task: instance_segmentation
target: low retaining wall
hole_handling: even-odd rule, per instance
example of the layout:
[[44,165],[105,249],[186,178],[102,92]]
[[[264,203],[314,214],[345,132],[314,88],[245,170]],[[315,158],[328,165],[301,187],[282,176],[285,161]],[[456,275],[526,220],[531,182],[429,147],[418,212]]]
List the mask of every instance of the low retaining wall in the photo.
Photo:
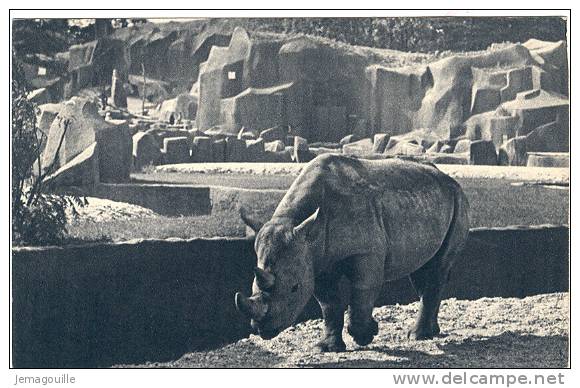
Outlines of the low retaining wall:
[[[188,351],[218,346],[247,336],[250,331],[249,322],[235,311],[233,298],[236,291],[250,292],[252,273],[256,260],[251,239],[142,240],[129,242],[65,247],[15,248],[12,252],[12,359],[14,367],[96,367],[122,363],[134,363],[175,359]],[[447,295],[463,299],[472,299],[488,296],[515,297],[568,290],[568,265],[569,228],[565,227],[478,229],[472,231],[462,259],[454,268]],[[406,303],[416,299],[409,282],[405,279],[386,284],[379,304]],[[302,318],[320,316],[316,303],[310,301]]]
[[110,184],[98,183],[85,195],[138,205],[152,210],[159,214],[171,216],[206,215],[211,214],[210,188],[190,185],[160,184],[129,183],[125,184]]
[[527,167],[540,167],[547,168],[545,167],[558,168],[570,168],[570,153],[558,152],[527,152]]
[[[159,214],[169,216],[193,216],[208,215],[215,211],[228,211],[234,208],[236,213],[239,206],[243,206],[248,209],[253,211],[257,216],[270,217],[277,203],[273,203],[272,198],[282,198],[287,190],[259,189],[247,189],[223,186],[202,186],[167,184],[160,184],[131,183],[127,184],[99,184],[81,191],[87,196],[100,198],[137,205],[150,209]],[[259,203],[263,205],[265,199],[267,203],[272,202],[272,209],[268,209],[268,213],[262,214],[263,210],[261,206],[254,209],[253,203]]]

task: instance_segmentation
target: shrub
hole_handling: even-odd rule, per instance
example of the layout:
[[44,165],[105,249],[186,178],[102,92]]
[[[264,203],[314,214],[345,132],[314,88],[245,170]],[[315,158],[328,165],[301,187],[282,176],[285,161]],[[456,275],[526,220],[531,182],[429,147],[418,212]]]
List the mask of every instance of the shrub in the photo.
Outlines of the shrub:
[[[12,83],[12,116],[11,127],[12,153],[11,180],[12,240],[14,244],[48,244],[57,243],[62,240],[66,231],[67,215],[67,208],[72,215],[76,214],[76,206],[83,206],[87,200],[76,196],[48,194],[43,193],[43,181],[47,174],[53,170],[56,160],[52,162],[45,172],[41,171],[41,149],[45,136],[36,124],[36,106],[26,99],[28,89],[20,67],[13,60]],[[61,144],[66,132],[65,128]]]
[[553,41],[566,39],[566,19],[554,16],[545,16],[531,17],[414,17],[340,18],[252,18],[239,20],[239,24],[246,26],[250,30],[268,31],[282,33],[301,33],[321,36],[350,44],[417,52],[431,52],[448,50],[457,51],[472,51],[485,49],[493,43],[508,41],[513,42],[524,42],[531,38]]

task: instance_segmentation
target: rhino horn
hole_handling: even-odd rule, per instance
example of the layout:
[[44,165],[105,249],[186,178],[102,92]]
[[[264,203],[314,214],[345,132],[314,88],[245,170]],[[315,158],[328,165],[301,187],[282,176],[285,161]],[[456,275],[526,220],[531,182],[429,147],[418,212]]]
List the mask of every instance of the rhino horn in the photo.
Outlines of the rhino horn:
[[308,234],[312,226],[316,220],[318,216],[320,209],[321,208],[317,208],[317,209],[314,213],[304,220],[304,221],[294,228],[294,235],[298,235],[302,233]]
[[245,296],[238,292],[235,296],[235,303],[237,310],[246,316],[250,318],[255,320],[259,320],[263,318],[267,312],[268,306],[259,300],[254,297],[249,298]]
[[256,279],[257,284],[260,289],[265,290],[271,289],[274,285],[275,280],[275,276],[271,273],[261,269],[258,267],[254,268],[254,272]]
[[249,227],[257,234],[262,227],[263,225],[264,224],[254,219],[250,216],[248,215],[246,210],[242,207],[241,206],[239,212],[241,218],[245,224]]

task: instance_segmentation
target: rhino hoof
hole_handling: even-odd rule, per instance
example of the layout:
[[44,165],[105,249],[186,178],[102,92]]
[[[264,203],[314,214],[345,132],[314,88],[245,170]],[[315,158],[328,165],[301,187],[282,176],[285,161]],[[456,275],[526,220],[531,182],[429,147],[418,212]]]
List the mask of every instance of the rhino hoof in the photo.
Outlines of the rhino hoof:
[[314,350],[318,352],[324,352],[322,353],[331,352],[342,352],[346,351],[346,346],[342,338],[329,337],[322,340],[315,345]]
[[361,346],[365,346],[371,343],[375,335],[378,334],[378,326],[377,322],[372,318],[362,329],[357,326],[351,325],[348,326],[348,332],[353,338],[357,345]]
[[407,338],[413,340],[427,340],[432,339],[435,337],[440,336],[440,328],[437,322],[433,322],[430,329],[424,328],[417,328],[416,326],[410,329],[407,333]]
[[407,332],[407,338],[411,340],[426,340],[433,339],[434,335],[430,330],[426,330],[413,328]]

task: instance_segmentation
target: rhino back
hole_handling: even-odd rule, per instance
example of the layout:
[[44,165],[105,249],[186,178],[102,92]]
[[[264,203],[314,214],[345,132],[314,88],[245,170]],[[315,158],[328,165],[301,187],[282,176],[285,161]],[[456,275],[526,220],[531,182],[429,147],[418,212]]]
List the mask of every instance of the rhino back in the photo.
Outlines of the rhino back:
[[384,254],[387,278],[396,278],[414,271],[430,259],[440,247],[447,233],[453,216],[454,194],[458,188],[457,183],[433,166],[395,159],[381,160],[362,160],[335,155],[310,162],[294,183],[274,214],[297,218],[296,223],[319,207],[323,210],[327,254],[333,258],[372,251],[377,254]]

